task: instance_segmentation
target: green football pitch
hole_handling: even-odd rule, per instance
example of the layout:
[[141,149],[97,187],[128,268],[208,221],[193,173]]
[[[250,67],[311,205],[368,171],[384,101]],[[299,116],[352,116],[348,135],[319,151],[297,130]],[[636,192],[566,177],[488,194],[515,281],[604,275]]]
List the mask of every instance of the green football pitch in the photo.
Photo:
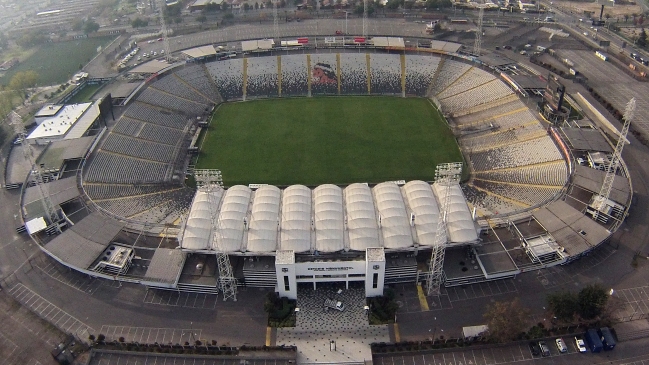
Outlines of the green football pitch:
[[439,112],[425,99],[389,97],[317,97],[313,98],[272,99],[223,104],[218,108],[204,137],[196,168],[221,170],[225,185],[260,183],[279,185],[301,184],[316,185],[325,183],[346,184],[357,182],[375,183],[392,180],[433,180],[435,167],[438,163],[463,161],[455,139]]

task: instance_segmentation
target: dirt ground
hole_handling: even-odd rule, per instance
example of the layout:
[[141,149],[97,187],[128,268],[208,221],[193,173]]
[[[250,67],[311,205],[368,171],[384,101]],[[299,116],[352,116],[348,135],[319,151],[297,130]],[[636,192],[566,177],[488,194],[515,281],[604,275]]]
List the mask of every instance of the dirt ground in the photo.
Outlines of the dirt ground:
[[[594,2],[563,1],[553,1],[553,5],[558,7],[565,11],[571,11],[575,13],[583,14],[584,11],[588,11],[593,12],[595,16],[599,16],[601,6]],[[604,12],[610,14],[612,19],[625,14],[642,14],[643,11],[641,5],[616,5],[614,6],[609,6],[605,7]],[[636,0],[640,2],[644,0]]]

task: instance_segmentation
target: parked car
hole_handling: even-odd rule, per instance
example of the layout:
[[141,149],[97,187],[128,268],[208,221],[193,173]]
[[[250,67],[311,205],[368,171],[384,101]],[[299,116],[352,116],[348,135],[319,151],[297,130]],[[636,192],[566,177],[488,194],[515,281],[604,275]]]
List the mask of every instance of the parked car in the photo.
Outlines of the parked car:
[[327,309],[331,308],[341,312],[345,310],[345,305],[340,301],[338,301],[334,299],[325,299],[324,304],[325,309]]
[[602,327],[599,332],[600,334],[600,338],[602,342],[603,346],[603,349],[606,351],[614,349],[616,345],[616,343],[615,339],[613,335],[608,327]]
[[541,353],[543,357],[545,357],[550,356],[550,352],[549,348],[545,342],[546,341],[539,341],[538,344],[541,350]]
[[541,355],[541,351],[537,343],[535,342],[529,342],[529,344],[530,352],[531,352],[533,356],[539,356]]
[[590,329],[584,334],[585,341],[592,352],[595,353],[601,352],[603,348],[603,344],[598,333],[596,329]]
[[579,337],[574,337],[576,346],[580,353],[584,353],[588,351],[587,350],[585,343],[583,339]]
[[561,354],[567,352],[567,347],[565,343],[562,338],[557,338],[555,341],[557,348]]

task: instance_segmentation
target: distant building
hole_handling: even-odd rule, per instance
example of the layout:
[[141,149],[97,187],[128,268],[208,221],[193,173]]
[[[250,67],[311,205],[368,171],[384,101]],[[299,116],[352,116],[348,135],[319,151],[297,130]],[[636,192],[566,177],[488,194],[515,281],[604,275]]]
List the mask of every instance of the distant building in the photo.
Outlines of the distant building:
[[189,7],[190,12],[203,10],[208,4],[215,4],[220,6],[224,1],[222,0],[197,0],[190,4]]
[[[37,126],[27,137],[28,143],[45,144],[55,140],[65,139],[68,134],[73,132],[76,138],[81,137],[85,132],[99,117],[99,111],[97,106],[92,103],[81,103],[83,104],[61,105],[49,105],[44,107],[35,115],[35,119]],[[78,131],[80,127],[84,131]]]

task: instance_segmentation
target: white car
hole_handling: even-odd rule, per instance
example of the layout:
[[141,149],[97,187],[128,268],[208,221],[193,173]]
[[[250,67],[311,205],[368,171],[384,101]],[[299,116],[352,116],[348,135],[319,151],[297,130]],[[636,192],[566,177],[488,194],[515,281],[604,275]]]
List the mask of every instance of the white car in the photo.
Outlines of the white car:
[[557,348],[561,354],[567,352],[567,348],[565,343],[562,338],[557,338],[555,341]]
[[584,339],[578,338],[580,337],[575,337],[575,343],[580,353],[584,353],[587,352],[587,349],[583,340]]

